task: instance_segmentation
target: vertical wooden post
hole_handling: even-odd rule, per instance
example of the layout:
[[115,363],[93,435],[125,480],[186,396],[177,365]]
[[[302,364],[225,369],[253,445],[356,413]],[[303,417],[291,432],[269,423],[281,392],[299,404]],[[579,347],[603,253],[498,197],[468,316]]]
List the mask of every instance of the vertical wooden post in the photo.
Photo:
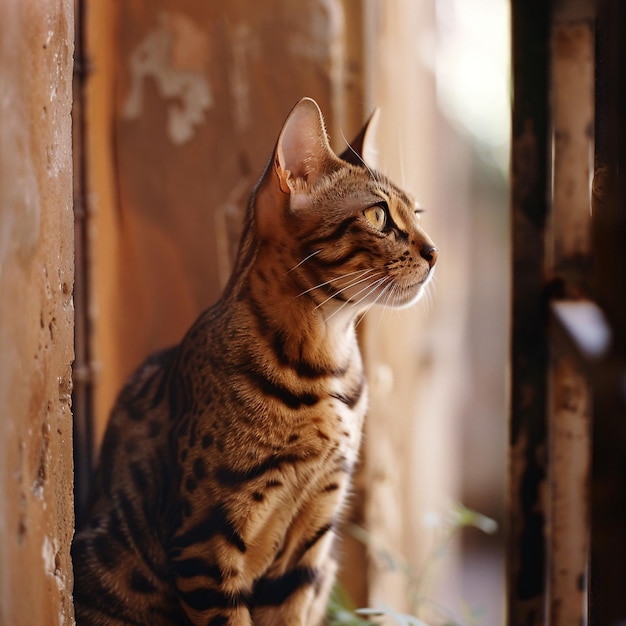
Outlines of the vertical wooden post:
[[[555,1],[551,37],[551,64],[550,83],[553,142],[553,182],[550,224],[547,234],[547,272],[565,300],[560,305],[565,308],[589,292],[591,256],[590,157],[593,151],[594,105],[594,7],[591,1]],[[549,393],[548,399],[549,461],[547,500],[547,563],[549,598],[546,606],[548,623],[552,626],[577,626],[586,623],[586,574],[589,544],[589,514],[591,388],[581,358],[563,342],[559,334],[552,332],[550,336]]]
[[[514,3],[514,67],[515,95],[513,121],[512,201],[514,216],[514,279],[511,492],[509,562],[509,623],[514,624],[586,624],[586,574],[589,545],[589,504],[591,389],[581,355],[574,351],[559,328],[568,305],[589,293],[591,254],[590,165],[594,123],[594,2],[585,0],[555,0],[553,7]],[[556,321],[548,331],[545,306],[550,299]],[[547,162],[548,127],[552,138],[551,163]],[[546,175],[552,164],[550,187]],[[550,93],[550,108],[545,106]]]
[[545,509],[542,497],[546,474],[546,381],[547,351],[544,327],[544,229],[547,212],[548,176],[548,47],[550,3],[542,0],[512,0],[512,63],[514,94],[512,124],[511,195],[513,242],[512,370],[510,435],[508,559],[508,625],[544,625],[545,577],[545,544],[544,537]]

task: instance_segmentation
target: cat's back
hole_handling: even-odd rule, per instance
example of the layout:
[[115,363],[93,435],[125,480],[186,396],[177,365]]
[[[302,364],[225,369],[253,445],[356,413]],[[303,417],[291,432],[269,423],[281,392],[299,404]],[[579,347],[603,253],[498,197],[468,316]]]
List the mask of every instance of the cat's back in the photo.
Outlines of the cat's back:
[[71,545],[75,579],[74,594],[77,623],[99,625],[123,623],[145,623],[146,615],[154,625],[184,624],[185,617],[178,606],[167,565],[167,558],[162,548],[162,538],[167,529],[159,521],[168,517],[176,473],[168,456],[169,402],[169,385],[179,348],[175,347],[151,355],[133,374],[119,395],[109,420],[102,444],[86,518]]
[[185,479],[184,468],[188,454],[197,448],[205,455],[220,453],[215,450],[208,450],[207,439],[199,437],[203,423],[215,425],[217,415],[227,410],[232,389],[234,345],[227,351],[226,344],[235,340],[227,322],[237,318],[237,302],[228,310],[219,302],[200,315],[179,344],[151,355],[136,369],[121,391],[111,412],[101,447],[97,470],[94,476],[86,518],[75,537],[72,548],[75,578],[74,596],[78,624],[103,624],[131,623],[160,625],[189,623],[180,606],[173,582],[168,545],[172,535],[187,512],[188,500],[181,496],[181,487]]

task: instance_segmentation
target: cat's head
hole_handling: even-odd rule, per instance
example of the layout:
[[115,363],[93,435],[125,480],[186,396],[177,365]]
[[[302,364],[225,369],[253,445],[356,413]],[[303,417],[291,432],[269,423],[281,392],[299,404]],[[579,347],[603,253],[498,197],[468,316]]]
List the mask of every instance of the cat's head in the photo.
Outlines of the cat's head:
[[395,307],[404,307],[416,301],[432,275],[438,250],[420,225],[420,210],[413,198],[366,164],[363,155],[368,153],[368,123],[351,146],[339,157],[330,148],[321,112],[315,101],[305,98],[294,107],[282,128],[271,160],[255,192],[255,227],[260,246],[283,266],[287,280],[294,281],[302,296],[313,298],[322,310],[331,313],[341,308],[361,310],[375,303]]

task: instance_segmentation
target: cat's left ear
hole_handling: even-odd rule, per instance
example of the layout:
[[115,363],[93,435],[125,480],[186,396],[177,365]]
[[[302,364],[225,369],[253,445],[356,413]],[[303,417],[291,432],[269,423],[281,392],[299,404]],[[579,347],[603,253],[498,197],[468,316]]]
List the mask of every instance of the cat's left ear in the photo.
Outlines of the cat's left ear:
[[378,152],[376,141],[376,132],[377,132],[380,109],[376,108],[365,123],[363,127],[346,149],[340,156],[341,159],[353,165],[377,168]]
[[280,231],[286,210],[296,209],[306,204],[306,196],[308,189],[320,176],[336,167],[340,162],[330,147],[321,112],[316,102],[309,98],[304,98],[295,105],[284,124],[271,159],[255,191],[255,207],[257,232],[261,238],[272,238]]
[[287,119],[279,136],[275,152],[274,167],[279,178],[281,191],[285,193],[293,193],[300,188],[297,181],[311,185],[330,167],[335,155],[330,147],[321,111],[315,101],[309,98],[303,98],[292,110]]

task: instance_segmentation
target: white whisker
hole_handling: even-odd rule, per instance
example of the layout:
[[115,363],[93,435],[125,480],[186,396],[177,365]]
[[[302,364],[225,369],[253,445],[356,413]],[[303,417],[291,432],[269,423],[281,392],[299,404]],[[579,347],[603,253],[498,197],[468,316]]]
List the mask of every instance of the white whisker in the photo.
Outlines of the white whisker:
[[375,173],[367,164],[361,156],[354,149],[348,141],[345,135],[340,128],[340,133],[348,148],[357,158],[360,161],[370,174],[373,180],[377,181],[378,179]]
[[318,249],[307,256],[303,259],[297,264],[285,273],[287,274],[293,271],[297,268],[299,267],[308,260],[321,252],[321,249]]
[[387,276],[383,276],[373,282],[359,290],[354,296],[357,296],[367,290],[361,297],[356,300],[352,300],[352,303],[358,306],[367,298],[379,288],[381,284],[382,284],[390,278]]
[[399,154],[400,174],[401,184],[404,188],[406,184],[405,174],[404,161],[405,152],[404,150],[402,136],[400,130],[400,126],[397,127],[398,141],[397,145],[400,147]]
[[372,283],[367,285],[353,295],[357,296],[363,292],[368,291],[363,296],[356,301],[350,300],[344,302],[339,308],[326,318],[327,322],[340,312],[346,305],[351,304],[354,306],[357,306],[379,287],[381,283],[388,279],[388,276],[383,276]]
[[[380,292],[376,297],[373,302],[369,304],[357,322],[355,326],[356,328],[360,324],[365,317],[370,311],[394,285],[393,280],[389,275],[384,278],[389,281]],[[379,328],[380,326],[380,317],[379,319]]]
[[355,301],[354,299],[352,302],[357,308],[361,303],[379,288],[385,281],[389,280],[389,276],[383,276],[360,290],[354,295],[357,296],[367,290],[362,296]]
[[[377,333],[379,332],[383,317],[389,309],[389,304],[391,299],[398,290],[397,284],[392,281],[387,287],[386,290],[385,301],[382,305],[378,318]],[[397,313],[397,309],[391,309],[393,310]]]
[[[337,291],[316,306],[315,311],[321,307],[329,301],[345,291],[361,283],[373,278],[373,276],[364,276],[366,277],[361,277],[353,281],[347,285]],[[355,295],[357,295],[363,291],[363,290],[368,288],[368,285],[356,293]],[[367,271],[373,271],[372,269]]]
[[434,291],[436,290],[435,277],[436,276],[432,276],[428,283],[424,288],[423,294],[423,298],[424,302],[423,305],[425,309],[428,313],[432,312],[434,306],[435,300],[435,296]]
[[328,316],[325,320],[327,322],[329,321],[344,309],[350,302],[351,301],[347,300],[343,302],[341,306]]
[[297,295],[296,298],[300,297],[315,290],[330,284],[331,283],[346,278],[355,274],[361,274],[361,275],[374,270],[371,268],[364,270],[356,270],[352,272],[346,274],[338,278],[334,278],[324,282],[305,290]]

